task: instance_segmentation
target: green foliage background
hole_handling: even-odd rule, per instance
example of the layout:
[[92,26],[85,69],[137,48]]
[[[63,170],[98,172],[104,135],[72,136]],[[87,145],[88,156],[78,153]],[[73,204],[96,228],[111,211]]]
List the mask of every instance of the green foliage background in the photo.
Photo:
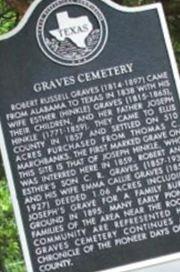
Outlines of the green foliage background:
[[[0,272],[25,272],[25,268],[24,265],[16,226],[14,218],[12,206],[8,189],[7,183],[4,172],[1,157],[0,159]],[[179,8],[179,0],[171,0],[170,10],[172,6],[172,8],[177,12],[168,15],[167,17],[171,34],[172,39],[177,60],[180,67],[180,9],[178,12],[175,7]],[[8,32],[18,24],[20,17],[16,10],[7,5],[5,0],[0,0],[0,35]],[[153,0],[123,0],[122,4],[130,6],[134,6],[139,5],[153,3]],[[21,0],[19,0],[20,4]]]
[[18,16],[16,12],[8,6],[4,0],[0,0],[0,35],[1,35],[9,31],[10,30],[17,24],[18,20]]

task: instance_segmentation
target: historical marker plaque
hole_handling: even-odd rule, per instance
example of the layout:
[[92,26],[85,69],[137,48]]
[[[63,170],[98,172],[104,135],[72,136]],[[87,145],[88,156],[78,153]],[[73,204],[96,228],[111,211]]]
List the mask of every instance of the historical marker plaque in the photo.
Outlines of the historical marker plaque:
[[109,1],[68,0],[44,1],[37,0],[30,8],[20,24],[15,30],[1,38],[0,47],[1,70],[0,75],[1,96],[0,105],[1,131],[1,146],[28,272],[93,272],[102,270],[123,271],[178,258],[180,250],[180,142],[179,116],[180,110],[178,91],[179,77],[165,20],[161,5],[157,4],[133,9],[121,7]]

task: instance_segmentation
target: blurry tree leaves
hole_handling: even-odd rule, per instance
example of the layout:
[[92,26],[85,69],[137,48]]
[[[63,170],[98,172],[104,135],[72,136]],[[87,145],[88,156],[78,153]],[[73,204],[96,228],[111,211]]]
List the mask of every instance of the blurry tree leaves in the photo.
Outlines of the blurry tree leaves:
[[0,271],[5,271],[5,268],[10,264],[20,261],[22,261],[22,255],[20,249],[19,241],[17,231],[17,229],[14,218],[13,213],[12,205],[10,197],[8,188],[7,187],[7,183],[5,180],[1,180],[0,183]]

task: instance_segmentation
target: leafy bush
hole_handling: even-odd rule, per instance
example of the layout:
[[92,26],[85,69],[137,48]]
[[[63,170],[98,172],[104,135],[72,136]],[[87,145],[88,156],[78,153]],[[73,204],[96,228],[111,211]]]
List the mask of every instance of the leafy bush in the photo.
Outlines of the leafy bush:
[[18,14],[6,4],[4,0],[0,0],[0,35],[5,33],[12,29],[17,23],[18,21]]
[[12,205],[8,189],[6,180],[1,180],[0,183],[0,223],[1,221],[0,228],[0,271],[6,271],[10,272],[11,266],[14,263],[16,263],[21,262],[20,269],[18,270],[14,268],[12,271],[15,272],[22,272],[24,271],[22,263],[22,258],[18,237],[17,230],[14,218],[13,213]]

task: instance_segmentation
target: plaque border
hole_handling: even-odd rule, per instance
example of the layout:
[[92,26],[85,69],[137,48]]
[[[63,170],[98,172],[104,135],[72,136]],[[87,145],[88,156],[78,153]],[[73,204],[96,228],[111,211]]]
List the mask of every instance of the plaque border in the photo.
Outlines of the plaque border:
[[[2,127],[1,120],[0,121],[0,147],[4,164],[6,176],[8,180],[8,184],[10,191],[16,221],[18,228],[20,238],[20,242],[22,247],[24,258],[26,266],[28,272],[35,272],[33,268],[32,262],[25,232],[18,200],[13,179],[13,177],[11,165],[5,142],[5,138]],[[179,100],[180,98],[180,86],[179,82],[180,80],[178,68],[172,44],[168,27],[163,7],[161,3],[157,3],[143,6],[139,7],[128,7],[122,6],[109,0],[100,0],[109,6],[121,12],[129,13],[133,13],[146,11],[151,10],[156,10],[158,15],[164,38],[167,52],[169,59],[170,65],[172,69],[174,79],[178,93]],[[97,272],[124,272],[138,269],[147,268],[156,265],[174,261],[180,260],[180,249],[179,253],[175,253],[161,256],[138,262],[134,262],[130,264],[119,266],[113,268],[95,271]],[[0,41],[6,40],[11,38],[20,32],[25,26],[36,8],[43,0],[35,0],[30,6],[18,25],[12,30],[8,33],[0,36]]]

